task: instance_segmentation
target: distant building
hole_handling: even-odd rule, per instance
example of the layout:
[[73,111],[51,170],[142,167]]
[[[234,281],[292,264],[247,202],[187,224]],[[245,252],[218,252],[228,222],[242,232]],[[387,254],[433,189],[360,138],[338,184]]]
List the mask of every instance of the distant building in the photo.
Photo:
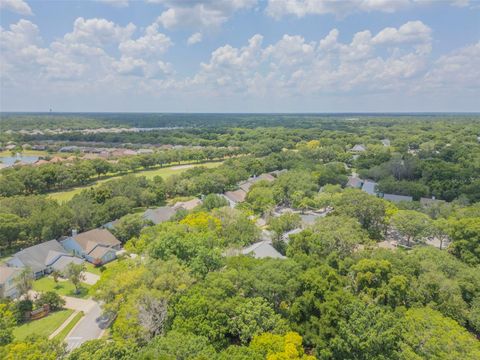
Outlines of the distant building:
[[59,149],[59,152],[73,152],[80,151],[80,148],[77,146],[64,146]]
[[253,255],[253,257],[259,259],[268,258],[285,259],[286,257],[279,253],[272,245],[269,241],[262,241],[251,245],[243,249],[242,252],[243,255]]
[[388,200],[394,202],[400,202],[404,201],[409,202],[413,201],[413,198],[410,196],[399,195],[391,194],[383,194],[383,198],[386,200]]
[[355,176],[349,176],[348,179],[348,183],[347,181],[346,187],[361,189],[363,185],[363,180]]
[[420,199],[420,204],[425,207],[435,204],[444,203],[446,202],[443,200],[438,200],[433,196],[432,198],[428,198],[422,197]]
[[198,206],[202,205],[202,200],[197,198],[195,198],[188,201],[181,202],[177,202],[173,207],[174,210],[178,210],[182,209],[187,210],[191,210]]
[[155,225],[168,221],[175,215],[176,211],[173,207],[167,206],[163,206],[165,207],[161,207],[154,209],[149,209],[145,211],[143,215],[143,219],[150,221]]
[[350,151],[353,152],[365,152],[366,150],[365,146],[362,144],[357,144],[351,148]]
[[376,195],[376,189],[377,183],[372,181],[366,180],[364,180],[362,186],[362,191],[363,191],[371,195]]
[[230,207],[234,207],[239,203],[244,202],[246,198],[247,192],[241,189],[237,189],[239,190],[225,192],[223,196],[224,196],[229,203]]
[[294,229],[284,233],[282,236],[282,240],[286,242],[287,244],[290,240],[290,236],[293,235],[297,234],[303,231],[303,229],[301,228],[298,228]]
[[382,144],[386,147],[389,147],[390,145],[390,140],[388,139],[383,139],[381,140]]

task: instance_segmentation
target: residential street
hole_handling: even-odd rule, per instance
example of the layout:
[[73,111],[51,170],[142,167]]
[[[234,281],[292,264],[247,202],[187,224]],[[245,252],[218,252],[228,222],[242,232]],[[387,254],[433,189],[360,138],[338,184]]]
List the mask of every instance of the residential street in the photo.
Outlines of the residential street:
[[65,308],[74,309],[78,311],[83,311],[85,315],[72,330],[65,340],[69,351],[78,347],[83,343],[89,340],[100,338],[104,330],[105,329],[101,329],[97,320],[101,315],[102,311],[98,303],[92,300],[87,300],[68,297],[63,297],[66,301]]

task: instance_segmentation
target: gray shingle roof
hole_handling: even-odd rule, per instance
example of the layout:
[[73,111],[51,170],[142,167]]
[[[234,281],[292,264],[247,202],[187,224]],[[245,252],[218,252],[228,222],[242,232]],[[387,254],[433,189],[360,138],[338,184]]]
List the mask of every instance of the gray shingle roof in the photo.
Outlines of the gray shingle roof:
[[52,268],[61,272],[64,271],[67,266],[71,263],[77,264],[81,264],[85,261],[84,260],[73,256],[62,256],[56,261],[51,265]]
[[246,196],[247,194],[244,190],[240,189],[238,190],[225,192],[224,196],[228,198],[230,200],[236,203],[242,202],[245,201]]
[[13,257],[8,263],[14,266],[18,264],[18,261],[26,267],[30,267],[33,272],[38,272],[44,270],[47,266],[46,262],[49,255],[52,251],[60,253],[68,254],[62,246],[57,240],[51,240],[46,242],[27,248],[16,253]]
[[266,258],[276,258],[283,259],[286,257],[281,254],[267,241],[261,241],[250,246],[242,250],[242,254],[246,255],[251,254],[257,259]]
[[407,196],[391,194],[384,194],[383,198],[386,200],[387,200],[394,202],[407,201],[411,201],[414,199],[410,196]]
[[377,184],[376,182],[365,180],[363,183],[362,187],[362,191],[363,191],[371,195],[375,195],[376,193],[375,188]]
[[157,224],[170,220],[176,212],[172,207],[166,206],[165,207],[161,207],[154,209],[147,209],[143,215],[143,218],[152,222],[155,224]]

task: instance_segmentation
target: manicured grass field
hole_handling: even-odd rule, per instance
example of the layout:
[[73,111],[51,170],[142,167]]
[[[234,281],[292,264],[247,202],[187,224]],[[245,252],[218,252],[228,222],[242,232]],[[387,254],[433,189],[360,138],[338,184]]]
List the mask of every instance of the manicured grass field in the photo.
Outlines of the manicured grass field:
[[88,297],[88,292],[90,285],[82,283],[79,294],[75,294],[75,288],[73,284],[69,281],[60,281],[56,284],[52,277],[44,277],[33,282],[33,289],[38,292],[42,292],[53,291],[60,295],[75,297],[80,298],[84,298]]
[[75,316],[68,324],[65,328],[60,331],[54,338],[59,340],[62,341],[63,341],[73,328],[81,319],[84,315],[83,312],[80,312],[75,315]]
[[61,311],[54,312],[45,317],[41,319],[32,321],[22,325],[14,328],[13,333],[16,340],[23,340],[30,335],[36,334],[45,336],[47,337],[55,331],[58,327],[62,325],[65,321],[73,312],[73,310],[59,310]]
[[[209,163],[196,164],[192,166],[186,165],[179,165],[151,170],[147,170],[134,173],[135,176],[144,176],[148,179],[152,179],[156,176],[160,176],[164,178],[167,178],[173,175],[179,174],[193,167],[200,166],[210,168],[214,168],[219,166],[223,162],[207,162]],[[69,190],[51,193],[47,196],[60,202],[64,202],[68,201],[73,198],[76,194],[79,194],[82,190],[98,186],[101,184],[111,180],[120,178],[122,176],[115,176],[110,178],[97,181],[88,186],[78,187]]]

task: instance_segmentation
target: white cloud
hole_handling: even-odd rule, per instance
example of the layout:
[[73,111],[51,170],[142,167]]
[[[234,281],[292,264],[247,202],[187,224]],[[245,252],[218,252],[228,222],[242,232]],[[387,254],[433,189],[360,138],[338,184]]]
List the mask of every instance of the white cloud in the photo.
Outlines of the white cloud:
[[129,39],[120,43],[119,48],[123,55],[131,57],[144,57],[159,56],[166,52],[169,47],[173,45],[173,43],[169,37],[162,33],[158,33],[158,24],[152,24],[146,28],[144,36],[135,39]]
[[85,19],[80,17],[75,20],[73,30],[71,33],[67,33],[64,37],[65,41],[76,43],[83,43],[95,46],[99,46],[116,43],[127,40],[132,36],[136,28],[134,24],[130,23],[124,27],[119,26],[112,22],[105,19],[94,18],[90,19]]
[[0,3],[0,9],[5,9],[23,15],[30,16],[34,15],[29,5],[23,0],[1,0]]
[[252,8],[257,2],[257,0],[200,0],[192,2],[187,1],[165,0],[150,0],[149,2],[159,3],[165,6],[167,10],[163,11],[157,21],[164,27],[168,29],[179,27],[202,28],[213,27],[217,27],[224,23],[236,12],[240,10]]
[[432,67],[425,75],[423,86],[428,89],[431,88],[439,88],[451,90],[456,89],[467,89],[474,90],[478,93],[480,89],[480,41],[475,44],[460,48],[446,55],[442,56],[434,62]]
[[[23,19],[5,29],[0,28],[0,49],[2,96],[7,103],[21,103],[21,97],[62,99],[76,106],[81,99],[90,98],[89,104],[103,102],[107,98],[121,110],[124,102],[148,100],[156,105],[161,98],[166,103],[177,102],[179,109],[186,104],[201,104],[203,112],[219,103],[222,110],[229,110],[229,104],[236,104],[234,109],[242,110],[237,106],[245,101],[255,101],[259,104],[276,101],[280,110],[288,110],[287,104],[297,104],[308,100],[312,106],[308,110],[315,110],[315,100],[333,97],[337,99],[356,99],[360,97],[395,99],[410,95],[416,99],[433,97],[437,94],[455,93],[458,100],[463,93],[478,94],[480,87],[480,43],[464,47],[432,60],[431,47],[433,43],[431,28],[419,21],[410,21],[396,28],[388,27],[375,33],[368,30],[356,32],[347,41],[336,28],[314,39],[294,34],[285,34],[275,41],[267,43],[261,34],[254,35],[242,46],[226,44],[215,49],[194,75],[189,77],[175,72],[174,66],[167,61],[167,53],[173,46],[172,40],[160,31],[160,25],[155,23],[140,31],[132,24],[123,26],[104,19],[78,19],[73,23],[72,31],[49,43],[41,39],[38,27],[30,21]],[[194,111],[199,108],[193,105],[187,109]],[[261,106],[254,109],[269,110]]]
[[114,7],[122,8],[130,6],[129,5],[129,0],[95,0],[97,1],[105,3]]
[[[410,82],[419,77],[426,68],[428,60],[431,40],[430,29],[421,22],[408,22],[397,29],[393,28],[384,29],[374,36],[368,30],[357,32],[349,43],[339,42],[339,30],[332,29],[324,38],[317,41],[306,41],[303,37],[296,35],[284,35],[278,42],[262,47],[262,36],[258,34],[251,38],[247,46],[237,48],[227,45],[213,51],[210,62],[202,65],[202,69],[193,80],[193,84],[197,85],[201,84],[218,94],[227,93],[269,94],[273,96],[286,97],[294,95],[310,95],[326,93],[340,93],[356,91],[371,92],[402,89]],[[381,51],[386,45],[391,51]],[[418,46],[423,46],[423,51],[418,51]]]
[[290,15],[300,18],[310,15],[321,15],[332,14],[338,17],[343,17],[353,13],[366,12],[377,12],[392,13],[417,6],[432,6],[442,4],[448,4],[459,7],[465,7],[470,5],[469,0],[447,0],[443,1],[431,0],[337,0],[269,0],[265,11],[270,16],[277,19]]
[[405,8],[410,4],[410,0],[344,0],[340,1],[324,0],[269,0],[266,10],[268,15],[277,19],[287,15],[293,15],[300,18],[309,15],[316,15],[333,14],[339,16],[344,16],[354,12],[363,12],[378,11],[390,13]]
[[190,45],[196,44],[201,42],[202,40],[202,34],[198,32],[193,34],[187,39],[187,44]]

